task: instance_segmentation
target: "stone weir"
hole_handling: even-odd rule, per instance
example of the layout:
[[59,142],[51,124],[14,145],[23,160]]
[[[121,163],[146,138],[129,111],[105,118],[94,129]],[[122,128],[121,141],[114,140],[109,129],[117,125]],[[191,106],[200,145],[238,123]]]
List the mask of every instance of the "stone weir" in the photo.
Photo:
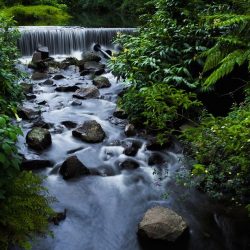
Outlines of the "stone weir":
[[49,49],[52,55],[60,54],[64,54],[68,55],[75,51],[82,51],[89,48],[95,43],[99,43],[103,46],[107,46],[111,44],[112,39],[115,37],[118,32],[125,33],[131,33],[136,30],[132,28],[93,28],[71,27],[49,26],[23,26],[18,28],[21,33],[21,37],[18,42],[18,46],[21,51],[22,56],[30,56],[38,46],[39,44],[46,45]]

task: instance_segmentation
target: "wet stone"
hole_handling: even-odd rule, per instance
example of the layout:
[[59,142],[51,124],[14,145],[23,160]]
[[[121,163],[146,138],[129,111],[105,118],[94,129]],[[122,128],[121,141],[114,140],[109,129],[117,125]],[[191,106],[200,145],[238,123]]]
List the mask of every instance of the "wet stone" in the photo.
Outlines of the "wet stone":
[[175,242],[184,232],[188,228],[187,224],[182,217],[172,210],[164,207],[157,206],[150,209],[146,212],[142,220],[139,224],[138,229],[138,233],[139,237],[143,240],[159,240],[169,242]]
[[33,91],[33,84],[22,82],[24,83],[20,83],[21,86],[24,93],[27,94],[34,92]]
[[118,108],[114,111],[113,116],[120,119],[126,119],[128,117],[124,110],[123,110],[119,108]]
[[162,155],[158,153],[154,153],[152,154],[151,154],[148,160],[148,165],[151,166],[156,165],[160,165],[164,163],[165,161]]
[[97,87],[93,86],[89,87],[83,88],[81,88],[76,91],[73,95],[74,98],[82,99],[86,99],[97,98],[100,96],[100,93]]
[[83,103],[79,100],[73,100],[71,103],[72,106],[81,106],[82,104]]
[[39,105],[46,105],[47,103],[48,102],[44,100],[37,103]]
[[60,123],[62,124],[67,128],[72,129],[70,128],[75,128],[77,125],[77,123],[70,121],[64,121]]
[[94,120],[84,122],[80,127],[72,131],[72,135],[77,138],[81,139],[83,141],[91,143],[95,143],[102,142],[104,139],[106,135],[101,126],[101,125]]
[[55,75],[52,79],[56,80],[60,80],[65,78],[66,77],[60,74],[57,75]]
[[103,76],[98,76],[94,78],[93,83],[97,88],[107,88],[111,86],[111,84],[108,78],[107,78]]
[[51,129],[49,128],[53,127],[53,124],[50,124],[40,119],[39,119],[35,121],[32,127],[39,127],[47,129]]
[[135,136],[136,134],[135,126],[132,124],[127,124],[124,130],[125,135],[129,137],[131,136]]
[[49,131],[46,129],[38,127],[34,127],[31,131],[30,130],[26,136],[26,142],[30,148],[37,150],[42,150],[48,148],[52,143],[51,135]]
[[120,166],[122,169],[129,170],[133,170],[139,168],[140,164],[139,166],[139,163],[134,160],[130,159],[128,159],[126,160],[120,164]]
[[32,75],[32,80],[42,80],[48,78],[48,74],[45,72],[34,72]]
[[68,179],[78,177],[82,175],[86,175],[90,174],[90,173],[89,169],[85,166],[83,164],[76,156],[70,156],[64,161],[60,168],[59,172],[63,177],[64,179]]
[[80,73],[81,71],[80,75],[83,76],[90,74],[99,75],[103,74],[105,71],[105,65],[97,62],[91,61],[87,62],[86,61],[83,65],[79,65]]
[[81,88],[77,86],[58,86],[60,87],[56,87],[55,90],[55,91],[62,92],[74,92],[79,89]]
[[32,160],[23,160],[21,164],[21,169],[24,170],[36,170],[44,168],[49,167],[52,165],[52,162],[48,160],[34,159]]
[[52,79],[48,79],[41,84],[43,85],[47,85],[51,86],[55,83],[54,82]]
[[36,99],[36,95],[34,94],[32,94],[28,93],[30,94],[25,94],[26,99],[28,100],[32,100]]
[[101,57],[95,53],[93,52],[85,52],[83,53],[82,54],[82,60],[81,60],[82,62],[93,61],[97,62],[101,61]]
[[123,153],[128,156],[134,156],[136,155],[138,151],[141,146],[141,144],[135,141],[136,142],[131,142],[126,144],[125,148]]
[[39,115],[39,111],[34,110],[29,108],[21,107],[19,111],[18,110],[18,114],[22,119],[27,120],[31,120],[37,118]]

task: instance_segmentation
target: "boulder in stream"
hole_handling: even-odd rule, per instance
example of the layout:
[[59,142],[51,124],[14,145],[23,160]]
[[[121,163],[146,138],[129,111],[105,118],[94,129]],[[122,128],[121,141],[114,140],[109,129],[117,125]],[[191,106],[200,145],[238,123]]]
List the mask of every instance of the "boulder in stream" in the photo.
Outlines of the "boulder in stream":
[[51,161],[47,160],[38,159],[34,159],[28,160],[24,159],[21,164],[21,169],[24,170],[36,170],[48,167],[52,165]]
[[29,94],[33,92],[33,84],[23,82],[19,84],[21,85],[23,91],[25,94]]
[[133,170],[139,168],[140,164],[139,166],[139,163],[132,159],[128,159],[126,160],[120,164],[120,166],[122,169],[129,170]]
[[93,86],[91,86],[89,87],[81,88],[77,90],[76,91],[73,95],[74,98],[82,99],[86,99],[97,98],[100,96],[100,93],[97,87]]
[[84,76],[90,74],[99,75],[103,74],[105,71],[105,65],[98,62],[92,61],[87,61],[89,62],[84,62],[82,65],[80,62],[79,67],[81,73],[79,74],[82,76]]
[[47,129],[39,127],[36,127],[31,130],[30,130],[26,136],[26,141],[29,147],[36,150],[42,150],[48,148],[52,143],[51,135],[49,131]]
[[51,86],[55,83],[54,82],[52,79],[48,79],[46,80],[42,83],[40,84],[42,85],[46,85]]
[[76,177],[78,177],[81,175],[86,175],[90,174],[90,172],[88,168],[84,166],[82,162],[75,156],[70,156],[64,161],[60,168],[59,172],[63,177],[64,179],[68,179]]
[[113,116],[120,119],[126,119],[128,117],[124,110],[119,108],[118,108],[114,111]]
[[81,88],[77,86],[59,86],[55,88],[55,91],[62,92],[74,92],[79,89]]
[[31,120],[37,118],[39,115],[39,111],[24,107],[20,107],[19,111],[18,109],[18,114],[22,119],[27,120]]
[[136,155],[138,151],[141,146],[141,143],[137,141],[132,141],[134,142],[129,142],[125,144],[125,148],[123,153],[128,156],[134,156]]
[[93,79],[93,83],[98,89],[101,88],[107,88],[111,86],[111,84],[108,78],[107,78],[103,76],[98,76]]
[[85,62],[89,61],[93,61],[97,62],[101,61],[101,57],[95,53],[93,52],[83,52],[82,55],[82,59],[81,61]]
[[53,79],[56,80],[60,80],[65,78],[66,77],[60,74],[58,74],[54,76]]
[[36,49],[38,50],[36,51],[41,53],[41,56],[42,60],[47,59],[49,56],[49,51],[48,47],[44,46],[40,46]]
[[32,80],[42,80],[48,78],[48,74],[45,72],[33,72],[32,76]]
[[126,136],[130,137],[131,136],[135,136],[136,134],[135,126],[132,124],[127,124],[125,127],[124,132]]
[[83,141],[91,143],[95,143],[102,142],[106,136],[104,131],[99,123],[98,123],[94,120],[89,120],[91,121],[86,121],[79,127],[72,131],[72,135],[75,137],[79,138]]
[[161,206],[157,206],[148,210],[145,214],[142,220],[139,224],[138,229],[138,235],[141,239],[150,240],[157,240],[169,242],[175,242],[184,232],[188,228],[187,224],[182,217],[172,210]]

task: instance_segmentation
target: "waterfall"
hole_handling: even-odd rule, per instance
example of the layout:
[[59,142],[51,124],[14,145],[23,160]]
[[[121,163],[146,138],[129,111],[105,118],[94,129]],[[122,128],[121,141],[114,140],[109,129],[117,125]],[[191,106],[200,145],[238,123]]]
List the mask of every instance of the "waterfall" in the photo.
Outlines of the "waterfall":
[[110,45],[112,40],[118,32],[125,33],[132,33],[136,29],[130,28],[91,28],[71,27],[49,26],[24,26],[18,28],[21,33],[21,37],[18,42],[18,46],[23,56],[30,56],[35,50],[39,44],[43,45],[48,47],[51,55],[60,54],[70,54],[74,51],[82,51],[89,48],[95,43],[99,43],[103,46],[107,46]]

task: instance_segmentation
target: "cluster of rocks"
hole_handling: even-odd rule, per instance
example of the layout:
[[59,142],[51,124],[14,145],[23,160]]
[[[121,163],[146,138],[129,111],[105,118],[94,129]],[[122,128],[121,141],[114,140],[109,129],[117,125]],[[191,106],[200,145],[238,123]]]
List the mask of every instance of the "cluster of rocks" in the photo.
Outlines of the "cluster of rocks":
[[[60,92],[73,92],[72,97],[74,98],[71,104],[75,106],[82,105],[81,101],[87,99],[100,98],[100,89],[107,88],[111,86],[109,79],[101,75],[105,72],[105,65],[101,63],[101,57],[97,54],[93,52],[87,52],[83,54],[81,60],[77,60],[76,58],[70,57],[60,62],[55,61],[52,57],[49,57],[49,52],[47,47],[39,47],[33,55],[32,60],[28,67],[34,69],[31,80],[45,80],[41,85],[54,86],[55,91]],[[138,226],[138,235],[141,240],[147,242],[148,240],[153,242],[158,241],[174,243],[186,232],[188,227],[184,219],[172,210],[167,208],[158,206],[150,209],[146,212],[142,220]],[[51,125],[39,119],[39,111],[23,107],[18,111],[21,118],[29,120],[34,120],[33,128],[26,134],[26,143],[32,149],[36,151],[46,150],[52,145],[52,137],[50,131]],[[100,143],[106,138],[106,134],[101,125],[96,120],[89,120],[80,124],[70,121],[63,121],[61,124],[67,128],[72,130],[72,136],[86,143]],[[89,75],[93,76],[92,86],[86,87],[80,87],[76,85],[57,86],[56,82],[65,78],[65,76],[58,74],[53,76],[53,78],[49,78],[51,68],[65,69],[72,65],[78,67],[81,76]],[[91,174],[91,172],[75,155],[71,155],[60,164],[59,172],[65,180]],[[134,170],[140,167],[140,164],[134,159],[142,145],[141,141],[134,140],[123,142],[124,152],[122,153],[128,157],[118,164],[121,170]],[[24,159],[21,166],[22,170],[35,170],[51,166],[55,163],[48,160],[36,159]],[[148,159],[148,165],[152,166],[164,164],[165,160],[161,153],[153,152]],[[36,99],[36,95],[33,92],[33,85],[29,83],[21,83],[25,95],[28,100]],[[146,149],[153,151],[159,150],[169,145],[161,145],[153,137],[146,145]],[[137,135],[137,131],[134,125],[129,123],[124,127],[124,134],[128,137],[132,137]],[[56,225],[62,220],[66,218],[66,211],[60,212],[49,220]],[[121,120],[127,119],[128,115],[122,109],[117,108],[112,116]],[[39,105],[43,105],[47,102],[40,102]]]

